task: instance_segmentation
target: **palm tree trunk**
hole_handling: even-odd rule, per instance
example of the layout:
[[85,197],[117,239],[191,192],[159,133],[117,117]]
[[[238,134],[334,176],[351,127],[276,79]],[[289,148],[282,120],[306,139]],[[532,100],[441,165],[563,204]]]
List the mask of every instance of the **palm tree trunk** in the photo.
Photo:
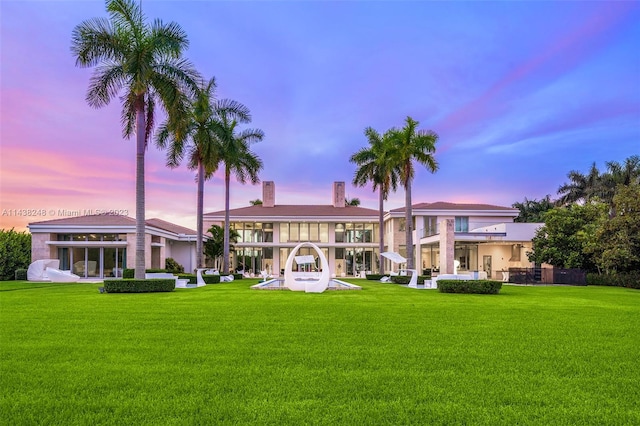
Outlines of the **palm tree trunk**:
[[145,140],[146,126],[143,99],[138,99],[136,107],[136,240],[135,263],[135,270],[134,275],[135,279],[144,279],[146,266],[145,263],[145,199],[145,163],[144,159],[145,153]]
[[197,230],[196,253],[196,262],[197,268],[201,268],[203,265],[203,208],[204,186],[204,166],[201,160],[198,162],[197,203]]
[[379,269],[380,267],[379,273],[382,274],[384,273],[384,259],[382,253],[384,250],[384,192],[381,187],[379,190]]
[[414,269],[414,263],[413,236],[412,234],[413,230],[412,217],[411,184],[410,180],[407,179],[405,182],[405,219],[406,239],[407,261],[406,269]]
[[229,243],[229,232],[230,226],[229,222],[230,198],[230,171],[227,166],[225,169],[225,215],[223,245],[223,273],[228,275],[229,271]]

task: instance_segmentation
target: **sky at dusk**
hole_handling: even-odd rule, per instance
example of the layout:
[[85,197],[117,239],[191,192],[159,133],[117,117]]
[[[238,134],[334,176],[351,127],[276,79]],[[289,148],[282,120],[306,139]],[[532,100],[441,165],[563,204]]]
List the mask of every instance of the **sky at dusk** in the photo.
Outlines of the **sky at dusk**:
[[[369,125],[381,132],[402,124],[408,114],[439,135],[435,157],[440,167],[435,175],[418,166],[412,192],[414,202],[477,202],[508,206],[515,202],[555,194],[571,169],[586,172],[594,160],[602,171],[606,161],[620,161],[640,151],[640,1],[530,2],[241,1],[141,1],[147,18],[178,22],[190,37],[186,55],[205,78],[216,77],[219,97],[237,100],[250,107],[254,121],[248,126],[264,130],[265,139],[252,147],[265,163],[259,178],[276,182],[276,204],[331,204],[332,181],[347,181],[347,196],[360,198],[361,206],[377,209],[377,196],[370,187],[356,188],[351,185],[355,167],[348,158],[368,143],[362,131]],[[86,19],[107,16],[104,1],[0,1],[0,173],[1,207],[0,227],[23,229],[30,222],[60,218],[66,210],[121,210],[135,216],[135,141],[123,139],[120,121],[121,104],[115,99],[107,108],[93,109],[84,100],[93,69],[76,67],[70,49],[72,28]],[[146,218],[157,217],[195,229],[196,197],[195,173],[185,167],[167,169],[164,153],[151,145],[146,156]],[[205,185],[205,212],[224,209],[224,179],[220,172]],[[231,207],[242,207],[262,195],[262,186],[231,184]],[[390,195],[387,210],[404,205],[404,190]],[[40,212],[30,217],[16,216],[22,208]]]

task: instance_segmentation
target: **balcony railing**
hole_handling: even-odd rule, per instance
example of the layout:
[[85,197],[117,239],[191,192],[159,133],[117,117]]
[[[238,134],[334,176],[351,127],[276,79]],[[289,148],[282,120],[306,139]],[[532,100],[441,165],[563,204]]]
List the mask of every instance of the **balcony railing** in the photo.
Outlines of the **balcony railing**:
[[[504,233],[506,232],[506,228],[505,223],[487,222],[469,222],[467,229],[454,229],[454,233],[458,233],[477,234]],[[424,228],[416,230],[420,238],[424,238],[440,234],[440,223],[438,223],[435,228]]]

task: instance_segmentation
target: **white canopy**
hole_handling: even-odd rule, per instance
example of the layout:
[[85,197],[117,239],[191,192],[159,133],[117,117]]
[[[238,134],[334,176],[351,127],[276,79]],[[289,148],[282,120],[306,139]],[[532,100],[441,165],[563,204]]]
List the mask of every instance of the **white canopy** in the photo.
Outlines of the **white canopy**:
[[395,263],[406,263],[408,260],[399,254],[394,252],[382,252],[381,255]]
[[295,260],[297,264],[315,264],[315,259],[313,255],[301,255],[299,256],[295,256]]

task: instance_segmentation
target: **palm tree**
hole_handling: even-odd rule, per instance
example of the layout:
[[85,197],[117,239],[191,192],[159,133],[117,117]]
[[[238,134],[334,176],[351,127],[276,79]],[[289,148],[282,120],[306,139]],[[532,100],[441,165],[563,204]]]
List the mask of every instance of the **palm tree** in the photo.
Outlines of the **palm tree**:
[[172,168],[177,167],[185,155],[185,150],[188,158],[188,169],[197,170],[197,220],[196,263],[198,268],[203,267],[203,215],[204,181],[210,178],[217,169],[222,155],[219,151],[218,134],[222,131],[221,114],[226,114],[240,121],[246,122],[250,120],[250,113],[247,107],[237,102],[229,100],[215,100],[215,93],[216,85],[214,77],[207,82],[202,81],[199,86],[189,112],[181,122],[166,122],[160,128],[157,136],[157,144],[162,148],[169,146],[169,151],[167,157],[167,165]]
[[411,190],[411,184],[415,175],[414,160],[423,165],[432,173],[438,170],[438,164],[434,157],[438,136],[435,132],[428,130],[417,130],[419,122],[408,116],[405,121],[405,126],[400,130],[393,129],[390,138],[392,147],[391,160],[393,165],[398,168],[401,181],[405,189],[405,205],[407,265],[407,269],[414,269],[413,228]]
[[544,216],[548,211],[553,209],[555,205],[554,201],[551,200],[550,195],[547,195],[539,201],[535,199],[530,200],[525,197],[524,201],[522,203],[518,202],[513,203],[512,207],[520,210],[518,217],[514,219],[514,222],[526,223],[524,222],[535,223],[544,222]]
[[[204,244],[204,254],[214,262],[214,267],[220,270],[220,260],[223,256],[224,250],[224,229],[217,225],[212,225],[208,231],[211,236]],[[230,229],[229,237],[230,245],[230,251],[234,248],[232,244],[235,244],[240,237],[240,234],[234,229]]]
[[224,112],[219,116],[221,127],[218,136],[220,160],[224,164],[225,186],[225,211],[224,236],[223,273],[229,273],[229,221],[230,199],[230,182],[231,174],[235,175],[238,182],[245,184],[248,178],[253,185],[260,182],[258,175],[263,166],[262,160],[257,157],[250,149],[251,144],[262,140],[265,134],[259,129],[247,129],[237,132],[238,121]]
[[350,162],[355,163],[359,168],[356,170],[353,181],[354,185],[359,186],[364,186],[370,182],[373,184],[373,190],[378,189],[379,195],[379,257],[380,273],[383,273],[383,268],[384,262],[382,254],[384,251],[384,202],[387,198],[391,190],[396,191],[398,180],[398,171],[392,167],[388,157],[390,148],[389,141],[390,132],[388,132],[382,137],[374,128],[368,127],[364,131],[369,143],[369,147],[361,149],[350,157]]
[[109,0],[106,7],[110,19],[94,18],[81,23],[73,29],[71,50],[76,60],[76,65],[82,67],[96,67],[90,82],[86,98],[89,105],[96,108],[105,107],[115,97],[119,97],[123,103],[122,116],[123,134],[127,139],[136,133],[136,235],[135,278],[142,279],[145,273],[145,204],[144,155],[154,123],[155,112],[159,103],[172,121],[186,113],[188,106],[186,92],[194,93],[198,75],[190,62],[182,58],[183,51],[189,46],[186,34],[179,25],[173,22],[166,24],[157,19],[150,25],[145,23],[145,17],[137,3],[131,0]]
[[356,206],[356,207],[360,205],[360,199],[355,197],[350,199],[345,199],[345,205],[348,206]]
[[634,155],[629,157],[621,164],[616,161],[606,162],[607,170],[601,177],[602,187],[601,199],[609,205],[613,206],[613,199],[617,191],[618,184],[626,186],[634,184],[640,184],[640,156]]
[[591,166],[589,173],[586,175],[574,170],[570,171],[567,176],[570,182],[560,186],[557,192],[561,196],[557,201],[558,206],[566,206],[578,202],[586,202],[597,196],[602,195],[602,178],[595,162]]

